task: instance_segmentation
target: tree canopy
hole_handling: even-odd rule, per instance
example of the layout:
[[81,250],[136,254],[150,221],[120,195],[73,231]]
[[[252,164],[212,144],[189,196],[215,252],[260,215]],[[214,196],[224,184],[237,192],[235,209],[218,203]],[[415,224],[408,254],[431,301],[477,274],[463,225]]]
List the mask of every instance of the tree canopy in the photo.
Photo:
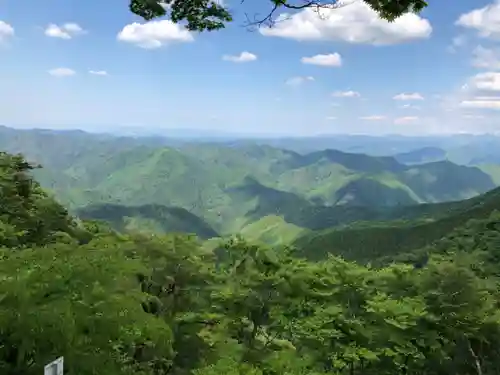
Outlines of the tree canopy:
[[[130,10],[146,20],[151,20],[169,14],[171,19],[174,23],[185,21],[187,30],[196,31],[210,31],[224,28],[227,23],[233,21],[233,17],[227,6],[222,3],[211,0],[130,0]],[[254,24],[266,23],[272,26],[274,13],[282,9],[299,10],[308,8],[319,9],[332,9],[349,5],[340,0],[330,0],[326,1],[320,0],[270,0],[269,9],[264,10],[267,15],[256,20]],[[428,4],[423,0],[362,0],[378,13],[380,17],[389,21],[393,21],[404,14],[411,12],[421,12]]]
[[140,233],[118,233],[97,222],[75,220],[34,182],[30,175],[31,166],[19,155],[0,154],[0,368],[0,373],[7,375],[38,375],[47,363],[59,356],[65,356],[66,375],[219,375],[429,375],[462,374],[493,375],[500,372],[500,284],[498,279],[499,249],[498,212],[493,212],[488,219],[477,221],[425,250],[430,256],[421,267],[396,262],[380,268],[362,265],[334,256],[315,262],[302,259],[291,248],[270,248],[249,243],[238,237],[223,242],[213,251],[206,248],[195,237],[184,234],[155,235]]

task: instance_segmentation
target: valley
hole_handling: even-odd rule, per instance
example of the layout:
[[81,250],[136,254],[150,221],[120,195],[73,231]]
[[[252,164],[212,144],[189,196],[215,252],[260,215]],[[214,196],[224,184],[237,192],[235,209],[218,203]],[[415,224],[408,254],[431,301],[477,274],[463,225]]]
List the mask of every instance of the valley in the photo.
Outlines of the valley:
[[3,0],[0,11],[0,375],[364,375],[500,375],[500,151],[500,0],[442,2],[425,0],[226,1],[218,0],[34,1]]
[[413,163],[407,153],[405,163],[392,156],[375,156],[329,149],[302,154],[268,145],[191,144],[169,145],[138,138],[117,138],[86,133],[8,130],[10,136],[0,138],[9,153],[0,153],[0,333],[5,344],[0,351],[0,366],[9,374],[37,375],[56,352],[64,356],[69,374],[106,374],[249,375],[282,374],[399,374],[402,366],[415,375],[443,374],[455,367],[467,374],[473,362],[470,346],[487,374],[496,374],[500,325],[496,301],[500,295],[498,266],[500,262],[500,191],[495,174],[497,166],[460,165],[444,159]]
[[[105,136],[78,132],[18,131],[0,128],[0,146],[9,152],[21,152],[31,161],[44,166],[35,172],[36,179],[74,212],[83,211],[86,218],[92,212],[97,212],[102,220],[104,211],[113,216],[118,212],[106,208],[107,204],[134,207],[144,213],[153,205],[176,214],[167,214],[163,220],[172,220],[173,228],[190,228],[199,235],[199,227],[210,227],[213,232],[223,236],[241,232],[257,239],[263,222],[276,221],[273,229],[265,228],[266,237],[279,236],[280,228],[297,228],[296,233],[323,230],[360,221],[395,220],[400,218],[400,208],[425,203],[435,203],[464,200],[486,192],[497,186],[498,176],[496,167],[482,168],[466,165],[459,165],[446,160],[407,165],[390,156],[372,156],[329,149],[303,154],[266,145],[250,144],[237,145],[205,143],[188,143],[175,147],[162,145],[162,140]],[[150,220],[149,228],[169,228],[154,217],[144,217],[140,220]],[[93,206],[93,210],[85,211],[86,206]]]

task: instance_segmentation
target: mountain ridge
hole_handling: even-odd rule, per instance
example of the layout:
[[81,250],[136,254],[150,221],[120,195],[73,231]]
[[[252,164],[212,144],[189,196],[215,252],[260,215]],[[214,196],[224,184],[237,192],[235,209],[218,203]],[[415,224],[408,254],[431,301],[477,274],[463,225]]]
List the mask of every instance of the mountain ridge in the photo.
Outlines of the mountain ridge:
[[[236,232],[253,222],[269,215],[283,216],[285,222],[307,229],[318,230],[359,221],[391,218],[387,211],[406,205],[464,199],[483,193],[497,186],[488,174],[476,167],[456,165],[448,161],[409,166],[400,163],[392,156],[381,157],[329,149],[303,154],[266,145],[250,144],[241,145],[201,144],[184,144],[177,147],[166,147],[161,140],[155,142],[124,137],[98,136],[71,132],[61,134],[56,132],[18,131],[9,129],[5,138],[0,137],[0,146],[10,151],[23,152],[29,160],[42,164],[44,168],[35,172],[36,178],[65,204],[74,210],[94,204],[111,204],[134,206],[157,204],[161,206],[183,208],[203,220],[221,236]],[[0,127],[0,135],[6,132]]]

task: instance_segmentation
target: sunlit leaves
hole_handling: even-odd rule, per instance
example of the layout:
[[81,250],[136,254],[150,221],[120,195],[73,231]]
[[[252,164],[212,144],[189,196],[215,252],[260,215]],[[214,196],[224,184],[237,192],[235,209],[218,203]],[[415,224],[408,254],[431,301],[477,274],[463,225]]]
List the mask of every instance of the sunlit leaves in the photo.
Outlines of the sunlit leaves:
[[[223,29],[227,23],[233,20],[232,15],[225,6],[216,1],[210,0],[186,0],[168,1],[162,2],[158,0],[131,0],[130,6],[130,10],[146,20],[149,20],[169,14],[172,21],[176,23],[180,22],[184,22],[187,29],[193,31],[208,31]],[[378,13],[380,17],[389,21],[393,21],[404,14],[410,12],[419,12],[427,6],[427,2],[423,0],[363,0],[373,9]],[[312,1],[296,3],[292,1],[280,0],[271,0],[272,8],[276,9],[281,8],[302,9],[307,7],[316,8],[323,6],[334,5],[337,1],[328,2],[318,1]]]

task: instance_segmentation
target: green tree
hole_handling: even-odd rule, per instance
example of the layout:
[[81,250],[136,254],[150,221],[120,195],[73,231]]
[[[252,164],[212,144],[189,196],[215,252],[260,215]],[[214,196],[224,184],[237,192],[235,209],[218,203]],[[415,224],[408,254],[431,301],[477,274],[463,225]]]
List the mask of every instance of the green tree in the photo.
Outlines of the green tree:
[[[210,31],[224,28],[226,23],[233,21],[232,15],[226,6],[212,0],[130,0],[130,10],[145,19],[149,20],[169,14],[174,23],[185,21],[187,29],[194,31]],[[423,0],[363,0],[384,19],[392,21],[406,13],[413,12],[419,12],[427,6],[427,2]],[[273,24],[273,17],[276,12],[282,9],[297,10],[309,8],[318,9],[342,6],[342,0],[329,0],[325,1],[319,0],[296,1],[290,0],[270,0],[268,15],[258,20],[253,24]]]
[[42,248],[27,248],[20,251],[2,250],[0,264],[0,373],[7,375],[36,375],[42,373],[44,365],[59,356],[64,356],[67,374],[76,375],[108,374],[113,375],[141,374],[146,375],[162,374],[161,370],[169,367],[173,357],[171,329],[166,322],[144,312],[140,304],[146,297],[141,291],[135,277],[136,272],[144,272],[144,267],[138,262],[124,256],[122,249],[127,244],[111,238],[102,238],[84,246],[57,244]]
[[20,247],[32,245],[42,245],[53,242],[57,236],[61,239],[61,232],[67,237],[73,238],[78,241],[83,241],[86,236],[85,230],[79,227],[69,215],[67,210],[46,193],[34,179],[31,174],[32,170],[39,167],[28,163],[22,155],[12,155],[0,151],[0,246],[5,245],[11,247]]

